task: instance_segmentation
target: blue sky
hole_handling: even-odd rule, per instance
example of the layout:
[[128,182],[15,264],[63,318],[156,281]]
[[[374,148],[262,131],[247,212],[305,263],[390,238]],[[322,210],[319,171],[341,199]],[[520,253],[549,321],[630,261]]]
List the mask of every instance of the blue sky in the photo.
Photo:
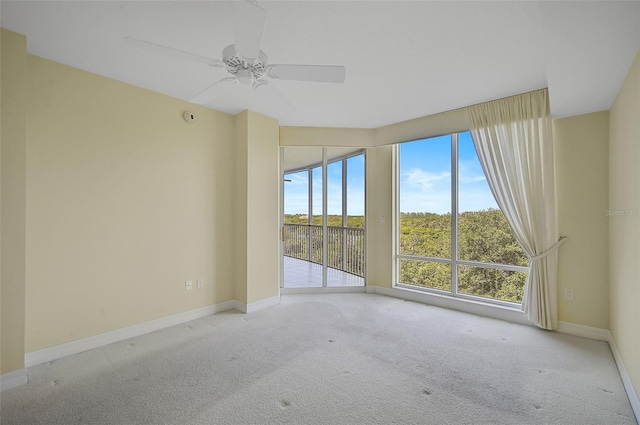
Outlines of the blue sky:
[[[451,137],[449,135],[400,144],[400,212],[430,212],[442,214],[451,211]],[[474,211],[490,208],[498,208],[490,190],[475,151],[470,133],[459,133],[458,144],[459,206],[459,212]]]
[[[451,148],[450,135],[400,144],[400,211],[405,212],[423,212],[446,213],[451,211]],[[470,132],[460,133],[458,142],[459,170],[459,212],[474,211],[490,208],[498,208],[488,186],[474,148]],[[348,158],[348,172],[347,193],[348,215],[364,215],[364,155]],[[286,175],[291,182],[285,182],[285,214],[308,214],[308,175],[306,171]],[[328,164],[328,211],[330,215],[341,214],[341,187],[342,183],[341,162]],[[322,184],[321,167],[313,170],[313,215],[322,215]]]
[[[347,215],[364,215],[364,155],[358,155],[347,159]],[[284,214],[308,214],[308,175],[305,171],[286,175],[286,180],[290,178],[291,182],[285,182],[284,189],[285,193]],[[327,168],[328,186],[328,215],[342,215],[342,168],[341,161],[329,163]],[[312,171],[313,181],[313,215],[322,215],[322,177],[321,168],[317,167]]]

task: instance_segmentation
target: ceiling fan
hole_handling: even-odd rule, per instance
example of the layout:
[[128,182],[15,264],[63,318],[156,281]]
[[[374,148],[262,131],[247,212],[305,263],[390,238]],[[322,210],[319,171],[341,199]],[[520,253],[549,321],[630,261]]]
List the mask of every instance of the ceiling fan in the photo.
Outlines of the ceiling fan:
[[251,85],[256,90],[267,88],[281,96],[267,80],[290,80],[333,83],[344,83],[346,72],[345,66],[319,65],[280,64],[269,64],[267,55],[260,50],[263,32],[266,20],[267,12],[257,4],[255,0],[235,0],[234,5],[235,24],[234,33],[234,43],[223,49],[222,60],[215,59],[130,37],[124,37],[124,41],[127,45],[148,50],[186,60],[194,61],[212,66],[226,69],[231,76],[219,80],[189,100],[190,102],[204,105],[209,103],[227,87],[239,84]]

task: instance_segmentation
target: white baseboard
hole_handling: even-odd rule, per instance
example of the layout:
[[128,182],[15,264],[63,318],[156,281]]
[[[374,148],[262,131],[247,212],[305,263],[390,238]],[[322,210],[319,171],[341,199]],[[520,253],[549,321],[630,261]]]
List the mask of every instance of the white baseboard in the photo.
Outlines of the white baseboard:
[[25,369],[19,370],[2,375],[0,375],[0,392],[8,390],[27,384],[28,381],[26,371]]
[[494,318],[525,325],[533,326],[533,324],[527,320],[524,314],[519,310],[498,305],[479,302],[471,300],[465,300],[448,297],[405,288],[391,288],[376,286],[367,286],[367,293],[374,293],[436,306],[481,316]]
[[244,313],[249,314],[257,311],[262,309],[277,305],[280,303],[280,295],[278,295],[273,297],[247,304],[238,301],[234,301],[234,308]]
[[637,422],[640,423],[640,400],[629,375],[627,371],[616,344],[611,334],[609,334],[609,344],[626,392]]
[[577,336],[600,341],[609,342],[611,337],[609,331],[605,329],[598,328],[575,324],[572,323],[559,321],[558,324],[557,332],[570,335]]
[[262,309],[277,305],[280,303],[280,295],[278,295],[273,297],[250,303],[246,306],[246,313],[249,314],[257,311]]
[[220,312],[232,309],[236,307],[235,301],[231,300],[213,305],[181,313],[155,320],[74,341],[67,343],[31,352],[25,355],[25,367],[30,367],[106,345],[166,328]]
[[236,300],[234,300],[233,303],[233,309],[234,309],[243,313],[247,313],[247,304],[241,302]]

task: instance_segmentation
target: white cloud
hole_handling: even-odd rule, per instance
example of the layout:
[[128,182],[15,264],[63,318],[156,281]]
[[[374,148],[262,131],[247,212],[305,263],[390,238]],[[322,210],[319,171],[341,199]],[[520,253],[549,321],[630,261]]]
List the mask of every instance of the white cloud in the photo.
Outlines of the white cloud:
[[451,174],[448,170],[435,173],[426,171],[419,168],[413,168],[403,173],[401,180],[400,197],[400,210],[403,212],[430,212],[442,214],[450,211],[451,205],[450,190]]
[[439,173],[430,173],[418,168],[413,168],[406,172],[404,177],[406,182],[409,186],[419,187],[423,190],[427,190],[433,188],[436,183],[450,181],[451,173],[446,171],[443,171]]
[[[443,214],[451,211],[451,198],[450,173],[445,171],[436,173],[428,172],[418,168],[414,168],[402,174],[400,193],[400,208],[402,212],[429,212]],[[497,207],[482,171],[477,162],[473,164],[461,163],[459,167],[459,211],[474,211]]]
[[464,183],[474,183],[487,181],[484,175],[469,175],[463,174],[461,173],[459,177],[459,182]]

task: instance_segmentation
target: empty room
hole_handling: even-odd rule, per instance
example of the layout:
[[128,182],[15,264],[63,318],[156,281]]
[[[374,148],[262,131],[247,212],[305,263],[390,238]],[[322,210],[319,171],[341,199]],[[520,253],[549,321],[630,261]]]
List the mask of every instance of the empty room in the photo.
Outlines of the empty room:
[[640,411],[640,2],[634,1],[158,1],[1,1],[0,19],[0,424],[638,424]]

